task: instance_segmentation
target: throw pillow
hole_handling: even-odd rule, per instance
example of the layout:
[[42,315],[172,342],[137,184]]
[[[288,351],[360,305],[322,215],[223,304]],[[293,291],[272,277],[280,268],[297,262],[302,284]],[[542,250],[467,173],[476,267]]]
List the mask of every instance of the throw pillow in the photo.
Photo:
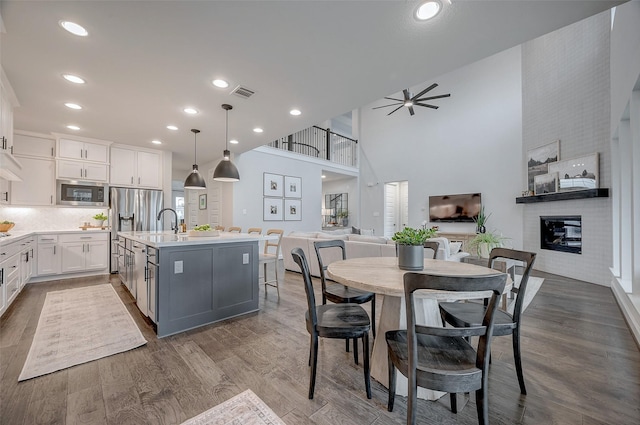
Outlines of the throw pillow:
[[372,236],[374,235],[374,229],[360,229],[360,233],[361,235]]
[[449,248],[450,252],[449,255],[453,255],[457,254],[460,250],[461,248],[462,242],[450,242],[449,244]]
[[351,229],[351,233],[354,234],[360,235],[361,233],[361,229],[354,226],[352,226]]

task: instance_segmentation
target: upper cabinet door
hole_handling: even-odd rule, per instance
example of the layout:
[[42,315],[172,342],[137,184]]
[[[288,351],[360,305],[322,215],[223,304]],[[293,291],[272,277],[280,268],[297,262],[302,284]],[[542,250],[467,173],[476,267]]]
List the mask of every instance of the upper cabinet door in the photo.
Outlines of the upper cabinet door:
[[55,139],[22,134],[16,133],[14,136],[14,155],[38,157],[51,159],[55,157]]
[[100,162],[107,163],[108,161],[108,146],[106,145],[97,144],[89,143],[85,143],[85,160]]
[[93,181],[106,182],[108,181],[108,169],[106,164],[99,164],[86,162],[83,163],[84,167],[84,179]]
[[20,160],[23,166],[23,180],[11,182],[11,192],[10,197],[12,205],[39,206],[49,206],[54,205],[55,183],[55,162],[49,159],[45,159],[21,157]]
[[77,141],[65,139],[60,139],[59,144],[59,149],[58,156],[63,158],[76,159],[84,159],[84,142]]
[[162,167],[161,160],[161,155],[157,153],[145,152],[141,151],[137,153],[137,163],[138,185],[142,187],[155,188],[161,188],[161,183],[160,179]]
[[135,180],[136,152],[131,150],[113,147],[111,149],[110,178],[111,176],[110,184],[118,186],[133,186],[138,182]]

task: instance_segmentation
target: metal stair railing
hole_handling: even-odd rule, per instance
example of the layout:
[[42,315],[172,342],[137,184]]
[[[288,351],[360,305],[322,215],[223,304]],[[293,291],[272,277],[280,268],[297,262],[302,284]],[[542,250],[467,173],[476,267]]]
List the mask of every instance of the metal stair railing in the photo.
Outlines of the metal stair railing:
[[326,160],[335,163],[348,166],[357,167],[357,140],[350,138],[317,126],[313,126],[293,134],[274,141],[267,145],[271,147],[296,153]]

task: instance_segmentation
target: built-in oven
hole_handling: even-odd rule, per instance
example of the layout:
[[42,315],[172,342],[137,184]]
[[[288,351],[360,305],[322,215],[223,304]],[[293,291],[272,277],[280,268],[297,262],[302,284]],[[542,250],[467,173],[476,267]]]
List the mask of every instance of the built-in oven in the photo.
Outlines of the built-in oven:
[[57,188],[56,193],[57,205],[88,206],[94,206],[105,207],[109,205],[108,200],[108,195],[109,191],[108,184],[104,183],[66,180],[57,180]]

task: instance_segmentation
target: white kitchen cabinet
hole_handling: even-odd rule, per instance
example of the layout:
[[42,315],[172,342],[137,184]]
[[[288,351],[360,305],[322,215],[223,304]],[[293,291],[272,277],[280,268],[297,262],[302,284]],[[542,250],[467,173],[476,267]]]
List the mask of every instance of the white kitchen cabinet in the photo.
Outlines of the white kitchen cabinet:
[[162,157],[160,152],[143,151],[135,150],[119,147],[111,147],[110,184],[113,186],[136,187],[161,189],[162,161]]
[[10,202],[10,183],[9,181],[5,179],[0,177],[0,204],[9,204]]
[[37,260],[37,272],[38,276],[56,274],[60,274],[61,270],[61,253],[58,244],[58,235],[41,235],[38,237]]
[[65,139],[58,139],[58,157],[61,158],[108,163],[108,144],[101,144],[75,140]]
[[[9,85],[8,81],[4,78],[0,78],[0,149],[7,150],[13,154],[13,106],[11,99],[13,92]],[[2,76],[4,77],[4,72],[1,72]]]
[[16,131],[14,135],[14,146],[13,153],[14,155],[34,157],[53,159],[55,158],[55,139],[51,137],[41,136],[25,132]]
[[21,274],[20,283],[20,288],[21,290],[24,286],[30,279],[34,273],[34,249],[35,241],[34,237],[29,237],[20,242],[20,276]]
[[21,275],[20,271],[21,245],[22,241],[14,241],[16,242],[4,243],[0,248],[0,315],[5,311],[18,294],[21,288]]
[[12,181],[10,195],[11,205],[38,206],[48,206],[55,205],[55,161],[49,159],[45,159],[25,157],[18,157],[23,166],[22,173],[22,181]]
[[79,161],[61,160],[57,160],[57,178],[64,179],[104,182],[108,182],[108,169],[106,164],[95,163]]
[[84,234],[77,234],[59,235],[58,239],[60,244],[62,253],[61,270],[62,273],[70,273],[94,270],[104,269],[108,267],[108,233],[92,234]]

